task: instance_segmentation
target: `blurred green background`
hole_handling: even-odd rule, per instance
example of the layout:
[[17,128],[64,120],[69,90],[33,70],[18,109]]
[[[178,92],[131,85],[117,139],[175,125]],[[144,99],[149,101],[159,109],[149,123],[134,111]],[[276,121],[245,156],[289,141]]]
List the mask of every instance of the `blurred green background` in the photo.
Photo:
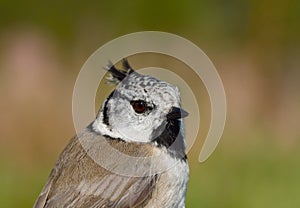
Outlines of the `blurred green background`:
[[71,109],[72,92],[76,77],[86,59],[97,49],[106,42],[127,33],[145,30],[156,30],[175,33],[192,41],[205,51],[214,63],[222,78],[227,96],[228,112],[226,127],[219,146],[209,160],[201,164],[197,161],[199,152],[209,124],[209,107],[208,98],[201,100],[204,117],[198,140],[189,153],[191,175],[187,197],[187,207],[223,208],[265,208],[300,207],[300,133],[299,129],[300,113],[300,1],[294,0],[279,1],[250,0],[174,1],[95,1],[14,1],[2,0],[0,6],[0,116],[0,207],[31,207],[42,188],[58,155],[75,132],[73,125]]

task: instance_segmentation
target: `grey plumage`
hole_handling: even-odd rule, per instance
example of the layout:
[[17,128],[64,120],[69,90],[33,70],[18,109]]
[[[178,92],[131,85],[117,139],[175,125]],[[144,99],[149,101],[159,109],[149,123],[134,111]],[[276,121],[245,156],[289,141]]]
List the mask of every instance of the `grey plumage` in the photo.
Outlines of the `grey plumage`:
[[[56,163],[43,189],[34,206],[35,208],[48,207],[137,207],[184,207],[186,189],[188,178],[188,167],[185,154],[185,142],[181,117],[187,116],[186,112],[180,113],[180,101],[178,89],[170,84],[151,77],[138,74],[131,67],[126,59],[123,63],[125,70],[119,70],[111,65],[109,70],[116,82],[120,82],[114,92],[107,99],[100,110],[96,120],[74,137],[65,148]],[[129,156],[129,160],[118,157],[118,153]],[[110,147],[116,150],[116,154],[112,153]],[[144,107],[135,112],[135,107]]]
[[[147,144],[126,143],[116,140],[107,139],[87,128],[80,133],[80,137],[74,137],[69,143],[57,161],[50,175],[49,179],[36,203],[35,207],[124,207],[135,207],[146,202],[154,188],[157,177],[156,175],[145,175],[145,177],[130,177],[114,174],[97,164],[88,154],[92,152],[87,152],[82,146],[79,140],[82,139],[92,147],[98,150],[102,155],[103,159],[108,158],[112,155],[104,155],[101,153],[110,153],[102,149],[103,142],[107,142],[115,148],[121,150],[125,144],[129,150],[131,156],[140,157],[150,156],[152,148]],[[101,177],[103,181],[100,184],[97,180]],[[125,167],[129,164],[118,164]],[[107,187],[113,187],[113,193],[111,188]]]

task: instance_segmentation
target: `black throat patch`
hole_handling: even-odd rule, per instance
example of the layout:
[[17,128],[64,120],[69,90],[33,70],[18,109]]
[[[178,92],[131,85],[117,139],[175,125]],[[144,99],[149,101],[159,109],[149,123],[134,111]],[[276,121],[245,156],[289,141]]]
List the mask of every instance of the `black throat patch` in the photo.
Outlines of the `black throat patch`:
[[184,139],[181,133],[180,132],[180,127],[181,123],[180,120],[176,119],[177,120],[168,120],[166,125],[165,128],[162,133],[153,140],[153,142],[155,142],[160,146],[165,146],[170,154],[178,159],[186,160],[187,158],[185,152],[185,148]]

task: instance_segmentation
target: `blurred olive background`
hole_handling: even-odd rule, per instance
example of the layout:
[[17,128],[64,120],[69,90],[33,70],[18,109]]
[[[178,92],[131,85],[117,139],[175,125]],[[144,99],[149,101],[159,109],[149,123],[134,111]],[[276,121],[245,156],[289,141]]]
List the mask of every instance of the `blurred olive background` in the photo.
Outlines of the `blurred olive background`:
[[187,207],[226,208],[238,207],[247,208],[270,207],[274,208],[291,207],[300,207],[300,133],[299,129],[300,113],[300,1],[294,0],[279,1],[250,0],[174,1],[92,1],[88,2],[70,1],[14,1],[2,0],[0,4],[0,116],[0,207],[31,207],[42,188],[58,155],[75,132],[72,120],[72,92],[77,75],[85,61],[95,50],[108,41],[131,32],[147,30],[156,30],[175,33],[192,41],[205,51],[214,63],[222,78],[227,96],[228,113],[225,131],[218,147],[209,160],[202,164],[198,163],[198,156],[209,125],[209,104],[207,96],[199,101],[203,103],[200,113],[205,116],[201,123],[199,137],[189,154],[191,176],[187,196]]

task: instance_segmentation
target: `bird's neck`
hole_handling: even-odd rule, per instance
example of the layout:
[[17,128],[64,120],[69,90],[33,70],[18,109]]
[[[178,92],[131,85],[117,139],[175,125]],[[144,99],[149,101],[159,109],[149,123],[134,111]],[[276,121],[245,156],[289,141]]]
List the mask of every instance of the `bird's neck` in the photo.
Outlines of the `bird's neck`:
[[166,125],[162,133],[154,139],[153,140],[158,146],[162,146],[166,147],[169,153],[173,156],[179,159],[186,159],[185,149],[186,149],[185,139],[184,135],[184,131],[181,120],[169,120]]

